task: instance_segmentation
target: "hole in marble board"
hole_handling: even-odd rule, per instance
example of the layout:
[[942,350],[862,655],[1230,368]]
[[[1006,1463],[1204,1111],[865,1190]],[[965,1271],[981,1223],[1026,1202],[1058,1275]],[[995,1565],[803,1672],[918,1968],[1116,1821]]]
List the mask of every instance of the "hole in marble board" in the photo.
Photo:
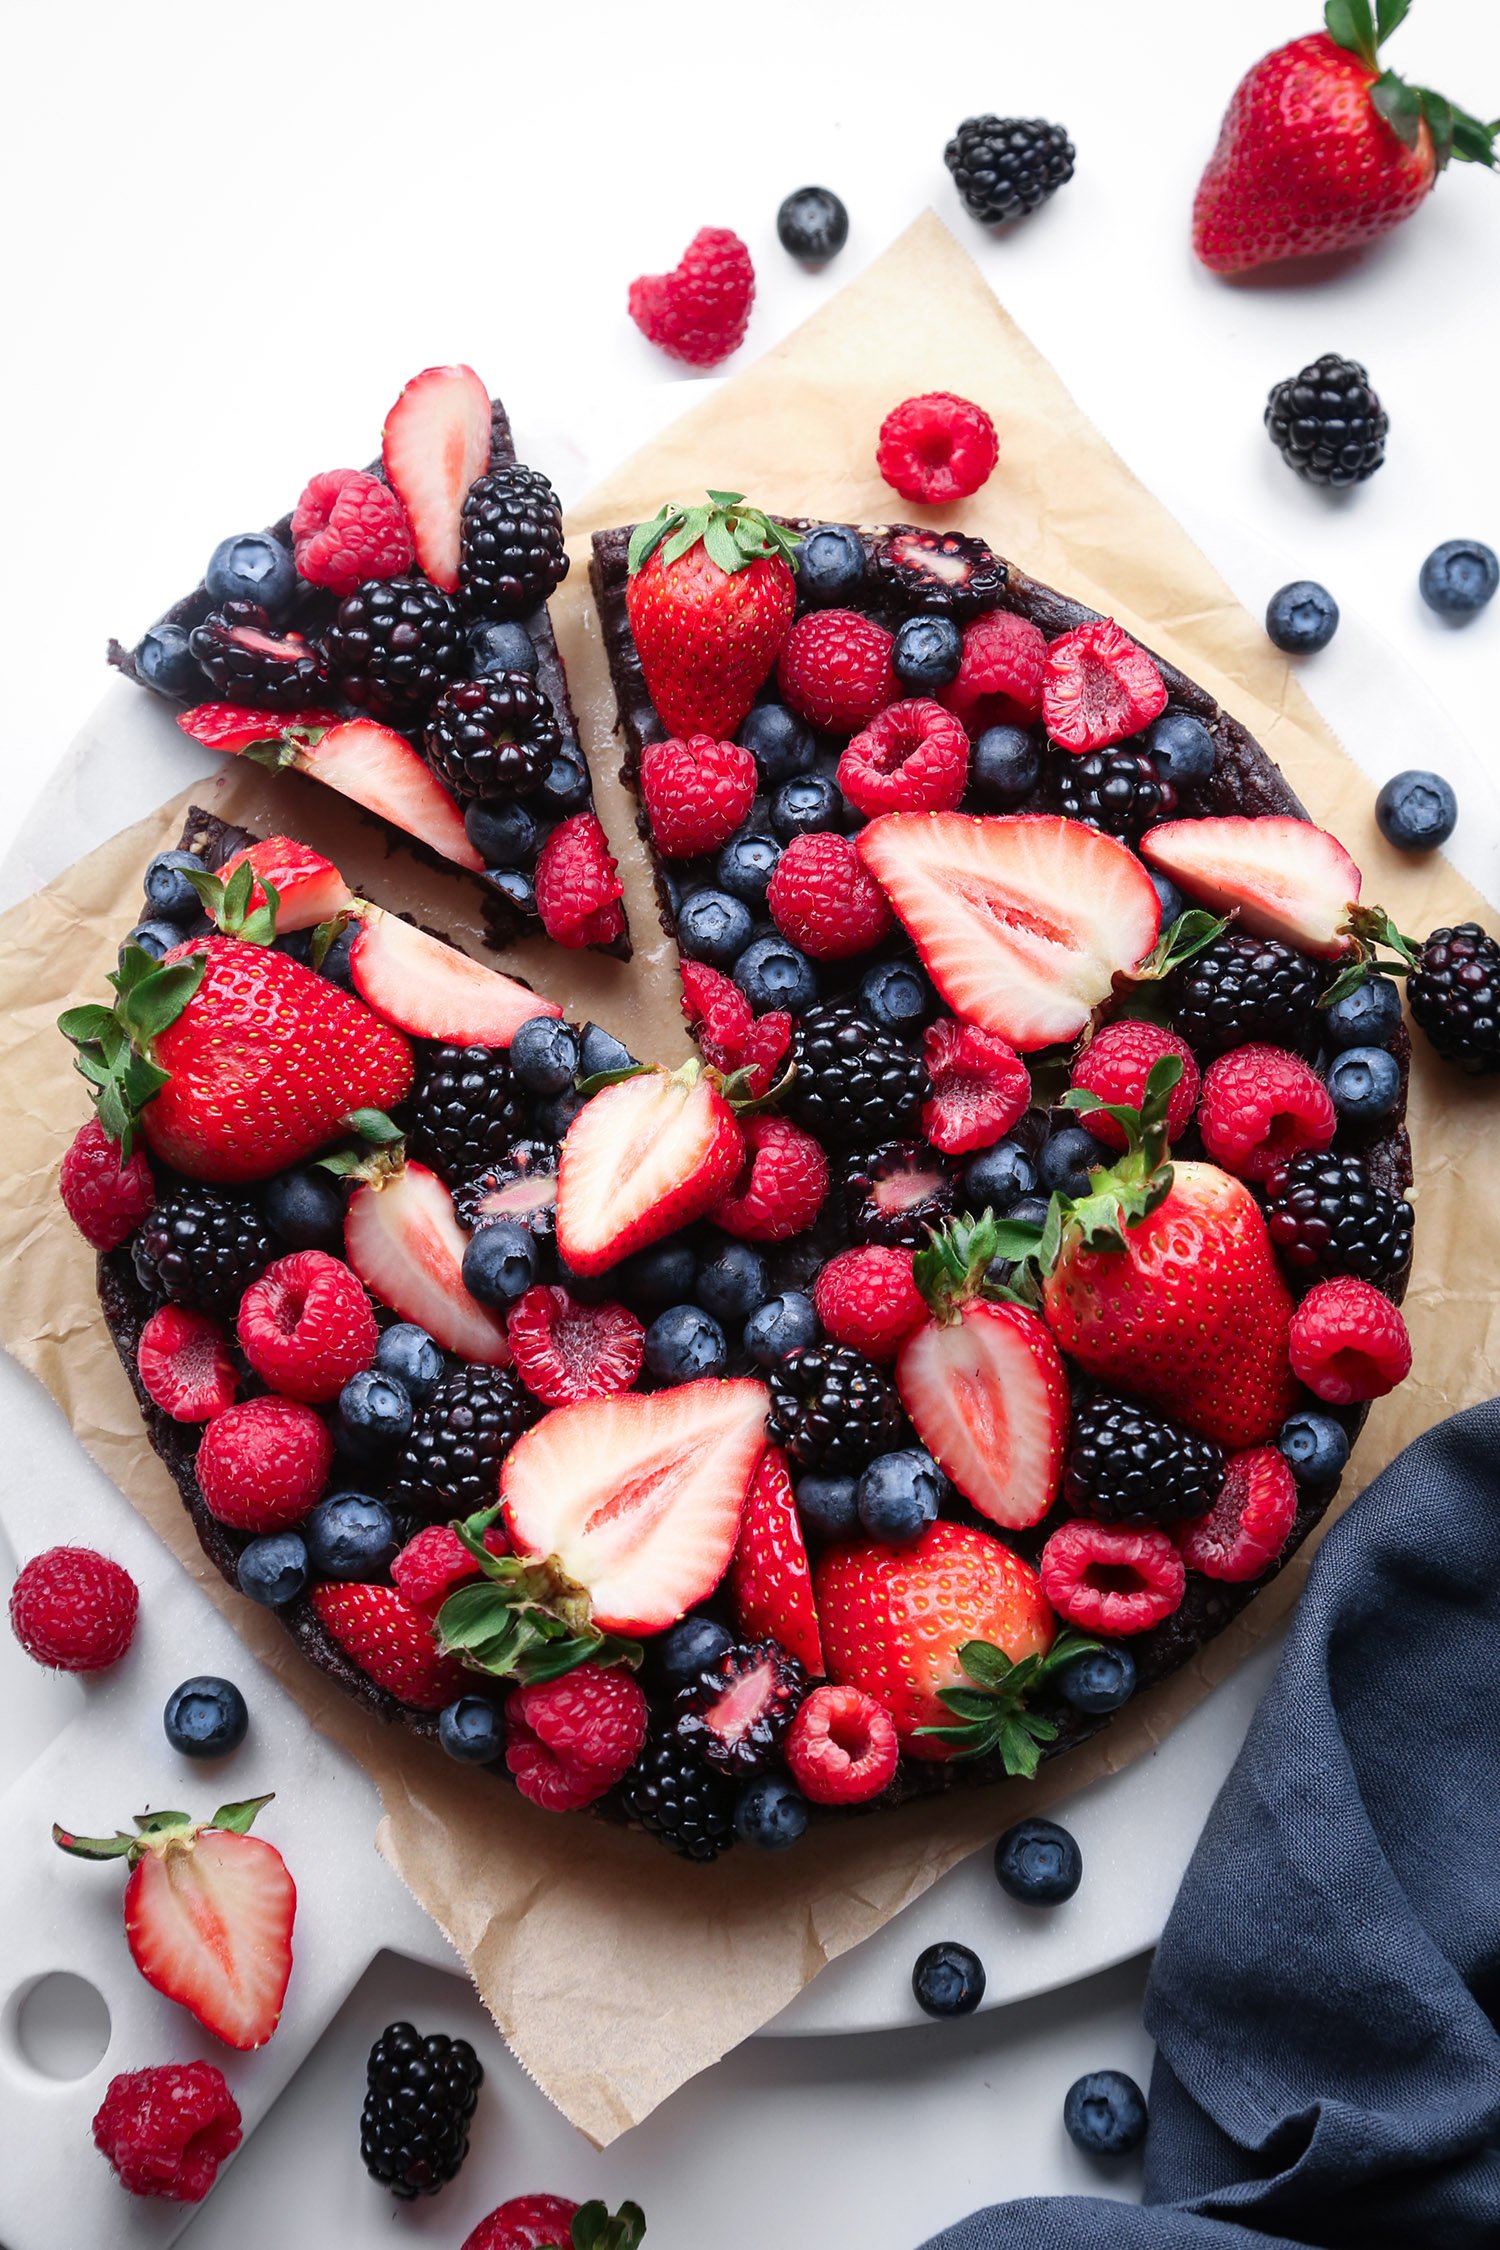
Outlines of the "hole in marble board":
[[42,1975],[18,1995],[7,2013],[10,2040],[22,2060],[41,2076],[58,2081],[75,2081],[93,2072],[107,2051],[112,2023],[104,1997],[90,1982],[72,1972],[59,1970]]

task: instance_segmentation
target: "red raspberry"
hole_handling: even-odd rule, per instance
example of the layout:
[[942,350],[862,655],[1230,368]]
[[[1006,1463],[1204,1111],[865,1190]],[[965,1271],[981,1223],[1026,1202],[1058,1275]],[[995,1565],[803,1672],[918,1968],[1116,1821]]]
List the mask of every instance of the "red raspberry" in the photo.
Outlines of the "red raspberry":
[[648,1707],[640,1687],[628,1672],[586,1663],[555,1680],[515,1690],[506,1700],[507,1763],[522,1795],[549,1810],[580,1810],[599,1799],[631,1768],[644,1744]]
[[371,1365],[379,1333],[370,1299],[354,1270],[325,1251],[303,1250],[275,1262],[246,1290],[239,1308],[237,1327],[239,1343],[256,1374],[282,1395],[308,1403],[331,1403],[352,1375]]
[[59,1191],[69,1216],[92,1248],[106,1253],[120,1246],[155,1206],[154,1180],[144,1153],[139,1147],[122,1164],[119,1144],[109,1138],[96,1115],[78,1129],[63,1157],[59,1175]]
[[229,1407],[207,1425],[197,1454],[196,1473],[206,1507],[217,1520],[236,1529],[257,1533],[275,1531],[300,1522],[322,1494],[332,1465],[333,1445],[326,1426],[310,1406],[274,1396],[260,1396]]
[[894,1722],[882,1705],[853,1686],[822,1686],[813,1690],[798,1710],[785,1744],[785,1760],[796,1783],[810,1802],[827,1805],[853,1804],[878,1796],[891,1782],[898,1764],[899,1744]]
[[1061,747],[1079,754],[1101,749],[1142,731],[1163,711],[1167,700],[1167,688],[1153,659],[1111,619],[1099,619],[1064,634],[1049,644],[1043,674],[1042,711],[1049,736]]
[[[400,1551],[391,1562],[391,1575],[398,1590],[410,1606],[433,1619],[449,1594],[478,1575],[480,1567],[449,1524],[424,1526]],[[485,1532],[483,1543],[489,1552],[498,1556],[509,1553],[509,1540],[498,1521]]]
[[314,475],[303,491],[291,520],[295,563],[300,577],[341,597],[351,593],[363,582],[400,577],[414,559],[412,536],[402,502],[392,487],[366,472],[344,469]]
[[507,1331],[516,1373],[532,1394],[550,1407],[604,1397],[630,1389],[640,1373],[644,1352],[644,1328],[632,1313],[619,1303],[583,1304],[561,1287],[535,1286],[524,1293],[507,1316]]
[[696,367],[714,367],[736,349],[745,336],[755,292],[754,268],[747,247],[731,230],[705,227],[694,236],[678,265],[670,273],[638,277],[629,285],[628,315],[646,338],[674,357]]
[[1295,1155],[1328,1148],[1338,1123],[1334,1103],[1321,1079],[1302,1058],[1269,1045],[1253,1044],[1233,1050],[1211,1063],[1203,1078],[1197,1123],[1209,1159],[1244,1180],[1263,1181]]
[[[1198,1100],[1200,1081],[1198,1063],[1185,1041],[1174,1032],[1145,1021],[1122,1019],[1102,1029],[1073,1064],[1070,1085],[1090,1091],[1112,1105],[1140,1108],[1151,1067],[1163,1057],[1174,1056],[1182,1062],[1182,1074],[1168,1101],[1168,1139],[1175,1141],[1189,1126]],[[1123,1150],[1127,1144],[1123,1128],[1113,1119],[1098,1112],[1082,1112],[1078,1119],[1104,1146]]]
[[827,1159],[820,1144],[809,1134],[786,1119],[770,1115],[747,1115],[740,1120],[746,1151],[745,1164],[725,1199],[710,1213],[715,1224],[739,1238],[754,1241],[781,1241],[802,1231],[813,1223],[827,1195],[829,1182]]
[[18,1644],[35,1663],[59,1670],[90,1673],[117,1663],[131,1645],[138,1609],[138,1591],[132,1578],[118,1563],[87,1548],[60,1545],[44,1552],[23,1565],[13,1585],[9,1605],[10,1622]]
[[1293,1528],[1298,1503],[1296,1486],[1289,1466],[1276,1446],[1266,1446],[1232,1456],[1216,1504],[1206,1515],[1174,1526],[1174,1535],[1185,1564],[1212,1579],[1237,1583],[1260,1576],[1282,1552]]
[[867,725],[883,707],[895,700],[900,690],[891,662],[892,636],[872,619],[856,611],[834,608],[807,613],[793,624],[778,659],[778,681],[785,700],[800,716],[819,729],[848,735]]
[[930,1145],[949,1155],[991,1146],[1023,1116],[1030,1103],[1030,1079],[1025,1063],[1005,1039],[970,1023],[940,1017],[924,1033],[924,1058],[931,1092],[922,1109],[923,1132]]
[[208,1422],[234,1401],[238,1379],[226,1336],[217,1323],[203,1313],[168,1303],[152,1314],[142,1330],[137,1349],[138,1376],[154,1405],[178,1422]]
[[852,838],[832,831],[799,834],[786,846],[770,879],[766,903],[779,930],[814,959],[844,959],[868,951],[892,926],[892,914],[883,892],[860,858]]
[[818,1272],[813,1291],[815,1309],[826,1332],[837,1343],[854,1349],[877,1361],[893,1361],[901,1344],[926,1318],[927,1306],[913,1279],[913,1251],[907,1248],[870,1245],[841,1252]]
[[1348,1275],[1319,1281],[1298,1304],[1289,1327],[1289,1354],[1294,1374],[1320,1399],[1335,1406],[1360,1403],[1386,1395],[1406,1378],[1412,1364],[1412,1343],[1399,1307],[1371,1284]]
[[92,2121],[93,2140],[131,2194],[183,2203],[199,2203],[213,2187],[219,2165],[237,2150],[242,2138],[240,2111],[221,2071],[212,2064],[198,2061],[156,2066],[114,2076]]
[[481,2220],[462,2245],[462,2250],[572,2250],[572,2223],[580,2207],[569,2199],[543,2194],[514,2197]]
[[1031,620],[998,608],[980,615],[965,628],[960,671],[942,692],[941,701],[962,719],[971,737],[996,724],[1030,724],[1041,712],[1043,674],[1047,653],[1046,638]]
[[539,850],[534,877],[538,913],[548,937],[568,948],[610,944],[623,934],[625,923],[619,902],[624,890],[601,824],[593,812],[580,812],[557,824]]
[[1185,1586],[1185,1566],[1170,1537],[1161,1529],[1076,1520],[1063,1523],[1045,1543],[1039,1565],[1043,1593],[1059,1615],[1083,1631],[1113,1638],[1146,1630],[1173,1613],[1182,1602]]
[[782,1068],[792,1037],[792,1018],[786,1011],[772,1010],[757,1018],[746,999],[729,978],[705,964],[684,959],[680,964],[682,1009],[706,1061],[726,1075],[747,1070],[750,1095],[761,1098],[783,1074]]
[[998,439],[991,417],[975,403],[947,392],[934,392],[908,399],[888,413],[879,432],[877,463],[882,476],[905,500],[937,506],[968,497],[978,491],[992,473],[998,457]]
[[962,723],[933,699],[917,698],[890,705],[845,747],[836,772],[840,788],[858,810],[871,816],[890,811],[940,812],[957,809],[968,783],[969,741]]
[[699,733],[686,739],[674,738],[648,745],[640,759],[639,782],[656,848],[667,857],[689,858],[717,851],[735,832],[749,813],[757,788],[757,770],[752,753],[738,744]]

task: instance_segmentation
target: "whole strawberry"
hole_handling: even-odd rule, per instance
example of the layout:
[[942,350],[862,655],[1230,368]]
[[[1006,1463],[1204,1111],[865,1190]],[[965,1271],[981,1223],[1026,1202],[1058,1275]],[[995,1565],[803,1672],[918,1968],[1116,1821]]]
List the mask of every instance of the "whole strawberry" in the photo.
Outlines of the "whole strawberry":
[[650,695],[664,726],[676,737],[704,733],[722,739],[732,736],[774,663],[796,608],[792,562],[796,539],[736,494],[710,491],[707,504],[685,509],[666,504],[649,523],[637,526],[630,541],[627,612]]

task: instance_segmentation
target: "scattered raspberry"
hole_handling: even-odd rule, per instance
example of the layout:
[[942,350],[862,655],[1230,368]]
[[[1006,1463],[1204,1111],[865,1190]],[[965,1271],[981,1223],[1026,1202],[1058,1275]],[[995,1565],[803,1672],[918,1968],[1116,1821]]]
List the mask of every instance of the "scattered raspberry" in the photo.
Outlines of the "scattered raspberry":
[[1047,642],[1034,621],[998,608],[976,618],[965,628],[960,672],[942,693],[941,701],[962,719],[970,736],[976,736],[994,724],[1028,725],[1040,714]]
[[323,1492],[333,1460],[333,1444],[325,1424],[310,1406],[274,1396],[261,1396],[230,1406],[207,1425],[197,1455],[196,1474],[206,1507],[217,1520],[237,1529],[261,1534],[299,1523]]
[[580,2207],[569,2199],[543,2194],[514,2197],[481,2220],[462,2245],[462,2250],[572,2250],[572,2223]]
[[208,702],[177,715],[179,729],[206,746],[234,755],[257,744],[295,740],[310,733],[316,739],[318,734],[340,723],[339,713],[312,705],[296,712],[273,711],[224,702]]
[[291,520],[295,565],[302,579],[343,597],[367,581],[395,578],[407,570],[413,559],[412,535],[402,503],[393,488],[366,472],[344,469],[314,475],[303,491]]
[[11,1627],[19,1645],[34,1662],[57,1670],[91,1673],[114,1664],[126,1653],[132,1640],[138,1608],[138,1592],[133,1580],[120,1564],[85,1547],[61,1546],[45,1551],[22,1566],[12,1588],[9,1605]]
[[786,1741],[785,1756],[791,1774],[806,1797],[815,1804],[840,1805],[864,1802],[880,1794],[891,1782],[898,1762],[899,1744],[894,1722],[882,1705],[853,1686],[824,1686],[814,1689],[799,1708]]
[[1043,1593],[1059,1615],[1084,1632],[1110,1637],[1145,1631],[1176,1611],[1184,1597],[1185,1564],[1167,1533],[1155,1527],[1134,1527],[1075,1520],[1062,1524],[1045,1543],[1039,1565]]
[[141,1382],[154,1405],[174,1420],[189,1423],[209,1421],[234,1401],[238,1378],[226,1336],[217,1323],[203,1313],[167,1303],[151,1315],[142,1330],[137,1349],[137,1369]]
[[878,434],[877,463],[882,476],[905,500],[937,506],[968,497],[978,491],[992,473],[998,457],[998,439],[992,419],[975,403],[946,392],[933,392],[906,400],[887,415]]
[[887,706],[845,748],[836,771],[840,788],[858,810],[870,816],[891,811],[939,812],[957,809],[968,783],[969,739],[960,720],[932,699],[916,698]]
[[603,830],[595,814],[581,811],[560,822],[541,845],[534,872],[538,914],[549,937],[567,948],[609,944],[624,933],[624,917],[619,902],[624,890]]
[[756,793],[757,771],[753,755],[739,744],[700,734],[649,744],[640,757],[639,781],[655,844],[666,857],[690,858],[716,851],[734,834],[749,812]]
[[156,2066],[114,2076],[92,2121],[93,2140],[131,2194],[184,2203],[200,2203],[213,2186],[219,2166],[241,2143],[241,2114],[221,2071],[211,2063],[195,2062]]
[[619,1303],[581,1304],[560,1287],[535,1286],[525,1292],[507,1316],[507,1334],[517,1375],[535,1397],[550,1406],[603,1398],[630,1389],[642,1369],[645,1331],[636,1316]]
[[1293,1315],[1289,1335],[1289,1355],[1294,1373],[1319,1399],[1334,1405],[1350,1405],[1384,1396],[1405,1379],[1412,1365],[1412,1345],[1400,1308],[1370,1283],[1347,1275],[1318,1282],[1301,1301]]
[[1101,619],[1064,634],[1049,644],[1043,672],[1042,710],[1048,734],[1059,746],[1078,754],[1099,750],[1140,732],[1160,714],[1167,702],[1167,688],[1153,659],[1111,619]]
[[394,1697],[420,1710],[438,1711],[462,1693],[467,1675],[458,1661],[438,1651],[429,1618],[394,1588],[375,1583],[343,1583],[327,1581],[313,1585],[308,1598],[313,1612],[331,1639],[370,1679]]
[[351,1268],[325,1251],[303,1250],[273,1263],[244,1293],[237,1317],[238,1340],[252,1367],[268,1385],[285,1396],[308,1403],[327,1403],[336,1398],[349,1378],[372,1363],[379,1333],[371,1303],[362,1283]]
[[814,1305],[825,1332],[836,1343],[854,1349],[877,1361],[892,1361],[904,1340],[924,1321],[928,1308],[913,1279],[913,1251],[908,1248],[871,1245],[845,1250],[820,1269],[814,1284]]
[[63,1157],[59,1177],[59,1191],[70,1218],[91,1247],[104,1253],[120,1246],[154,1207],[155,1187],[145,1153],[139,1148],[122,1164],[119,1145],[108,1136],[96,1115],[78,1129]]
[[940,1017],[924,1033],[923,1052],[931,1092],[922,1109],[923,1132],[929,1144],[950,1156],[990,1146],[1024,1115],[1030,1101],[1030,1077],[1022,1059],[1003,1037],[967,1022]]
[[810,612],[793,623],[778,660],[778,682],[786,702],[816,728],[848,735],[865,726],[901,692],[891,662],[892,636],[872,619],[858,612],[836,608]]
[[828,1161],[820,1144],[809,1134],[787,1119],[769,1115],[748,1115],[740,1120],[746,1151],[745,1164],[725,1199],[710,1214],[714,1223],[734,1236],[753,1241],[779,1241],[801,1232],[814,1222],[829,1189]]
[[883,892],[862,861],[852,839],[833,830],[797,835],[785,848],[772,875],[767,893],[768,908],[779,930],[813,959],[843,959],[868,951],[892,927],[892,914]]
[[1185,1564],[1209,1578],[1237,1583],[1257,1577],[1283,1552],[1297,1513],[1297,1491],[1292,1473],[1279,1448],[1268,1446],[1235,1455],[1230,1461],[1218,1499],[1207,1515],[1174,1526],[1174,1535]]
[[1263,1181],[1293,1156],[1329,1147],[1338,1122],[1334,1104],[1322,1080],[1301,1057],[1269,1045],[1253,1044],[1235,1049],[1212,1062],[1203,1078],[1197,1125],[1210,1160],[1245,1180]]
[[771,1010],[756,1018],[749,1003],[732,980],[705,964],[684,959],[680,964],[682,1009],[706,1061],[728,1076],[741,1069],[748,1073],[747,1088],[754,1098],[762,1097],[781,1076],[792,1035],[792,1018],[786,1011]]
[[646,338],[674,357],[696,367],[714,367],[738,347],[745,334],[755,293],[754,269],[748,248],[730,229],[705,227],[694,236],[677,267],[669,273],[639,277],[630,284],[628,299],[629,316]]
[[644,1744],[648,1706],[639,1685],[628,1672],[586,1663],[552,1682],[515,1689],[506,1702],[507,1763],[521,1794],[549,1810],[580,1810],[605,1794],[630,1769]]
[[[450,1593],[479,1574],[479,1565],[449,1524],[424,1526],[400,1551],[391,1562],[391,1576],[407,1604],[433,1619]],[[490,1553],[499,1556],[510,1552],[509,1542],[499,1521],[484,1533],[483,1544]]]
[[[1183,1072],[1168,1101],[1168,1138],[1175,1142],[1190,1124],[1198,1101],[1200,1077],[1197,1061],[1185,1041],[1174,1032],[1146,1021],[1122,1019],[1103,1028],[1073,1064],[1070,1085],[1090,1091],[1112,1105],[1140,1108],[1151,1067],[1168,1055],[1180,1059]],[[1113,1119],[1098,1112],[1082,1112],[1078,1119],[1104,1146],[1123,1150],[1127,1144],[1123,1128]]]

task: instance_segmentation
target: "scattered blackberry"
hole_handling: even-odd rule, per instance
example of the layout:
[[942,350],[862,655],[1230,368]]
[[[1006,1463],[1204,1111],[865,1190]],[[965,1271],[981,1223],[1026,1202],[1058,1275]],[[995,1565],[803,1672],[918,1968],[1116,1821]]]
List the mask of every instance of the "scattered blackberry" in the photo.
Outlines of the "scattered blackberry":
[[958,1167],[923,1142],[890,1142],[858,1161],[846,1176],[845,1191],[850,1227],[856,1242],[917,1248],[926,1246],[928,1228],[941,1227],[956,1207]]
[[493,1163],[505,1161],[510,1145],[524,1129],[522,1103],[504,1049],[437,1045],[424,1054],[410,1105],[411,1137],[415,1152],[451,1182]]
[[562,734],[548,696],[530,675],[516,670],[451,684],[441,693],[431,711],[424,739],[428,763],[458,801],[531,796],[539,789],[562,745]]
[[718,1771],[736,1778],[762,1770],[774,1758],[810,1685],[805,1669],[773,1639],[732,1646],[677,1696],[672,1730],[678,1740]]
[[1407,999],[1413,1018],[1439,1055],[1473,1076],[1500,1071],[1500,945],[1477,924],[1468,923],[1431,932],[1407,981]]
[[135,1271],[142,1288],[173,1301],[209,1312],[232,1324],[243,1292],[277,1255],[277,1246],[257,1204],[248,1198],[190,1182],[174,1187],[154,1208],[137,1231],[132,1248]]
[[374,717],[403,723],[422,717],[445,685],[467,670],[462,613],[454,600],[424,579],[414,577],[364,583],[342,601],[323,644],[341,694]]
[[1317,1009],[1319,973],[1314,963],[1278,940],[1227,932],[1185,964],[1176,977],[1173,1013],[1174,1026],[1201,1055],[1210,1057],[1246,1043],[1264,1042],[1308,1055],[1316,1050],[1320,1037]]
[[326,686],[327,670],[322,652],[296,635],[273,632],[267,612],[256,602],[230,601],[211,614],[189,634],[189,649],[208,679],[226,700],[257,707],[291,710],[314,703]]
[[1065,1492],[1068,1504],[1080,1514],[1108,1523],[1124,1520],[1167,1524],[1203,1515],[1213,1507],[1225,1478],[1226,1456],[1217,1444],[1139,1406],[1133,1401],[1100,1395],[1085,1401],[1075,1413],[1066,1467]]
[[894,605],[903,616],[914,610],[946,613],[959,620],[996,606],[1006,583],[1006,567],[982,540],[955,532],[928,529],[899,532],[882,542],[875,552],[875,567],[880,583],[895,599]]
[[1342,487],[1367,479],[1383,464],[1389,421],[1361,363],[1328,353],[1272,389],[1265,410],[1265,423],[1275,445],[1296,474],[1315,484]]
[[456,2176],[468,2153],[470,2127],[484,2073],[471,2044],[440,2033],[421,2035],[406,2021],[388,2025],[370,2050],[367,2069],[367,2089],[361,2120],[361,2156],[367,2173],[402,2201],[435,2194]]
[[516,463],[483,475],[471,485],[462,509],[459,594],[470,611],[492,618],[517,619],[539,607],[568,574],[569,560],[564,548],[560,505],[548,479],[541,473]]
[[1345,1273],[1379,1284],[1393,1279],[1410,1261],[1414,1219],[1410,1204],[1373,1184],[1363,1160],[1358,1155],[1327,1152],[1298,1155],[1277,1171],[1269,1181],[1265,1208],[1268,1230],[1278,1255],[1294,1276],[1311,1280]]
[[1038,119],[1005,119],[986,114],[965,119],[945,148],[944,159],[968,213],[985,225],[999,225],[1030,213],[1073,176],[1074,149],[1063,127]]
[[880,1368],[849,1347],[817,1344],[789,1354],[770,1371],[771,1404],[767,1420],[768,1435],[805,1468],[857,1474],[878,1453],[894,1450],[902,1441],[905,1423],[894,1387]]
[[1177,803],[1177,791],[1146,755],[1123,744],[1079,757],[1066,753],[1055,760],[1053,776],[1059,810],[1068,817],[1109,834],[1135,842],[1154,821],[1170,816]]
[[689,1747],[669,1733],[650,1739],[619,1790],[619,1803],[628,1817],[678,1855],[693,1861],[710,1862],[735,1842],[733,1818],[736,1792],[732,1784],[706,1767]]
[[454,1191],[454,1206],[461,1223],[471,1231],[504,1218],[525,1225],[538,1243],[555,1240],[556,1182],[559,1152],[556,1143],[537,1139],[515,1141],[501,1161],[486,1166],[463,1181]]
[[796,1120],[826,1145],[864,1149],[916,1129],[926,1080],[920,1056],[893,1038],[876,1030],[858,1007],[848,1003],[829,1003],[810,1007],[797,1022],[793,1050],[796,1069],[789,1100]]
[[426,1403],[417,1408],[412,1432],[398,1454],[386,1503],[395,1512],[409,1511],[427,1521],[443,1521],[468,1515],[495,1502],[498,1466],[516,1439],[536,1417],[538,1407],[512,1373],[487,1366],[466,1363],[445,1374]]

